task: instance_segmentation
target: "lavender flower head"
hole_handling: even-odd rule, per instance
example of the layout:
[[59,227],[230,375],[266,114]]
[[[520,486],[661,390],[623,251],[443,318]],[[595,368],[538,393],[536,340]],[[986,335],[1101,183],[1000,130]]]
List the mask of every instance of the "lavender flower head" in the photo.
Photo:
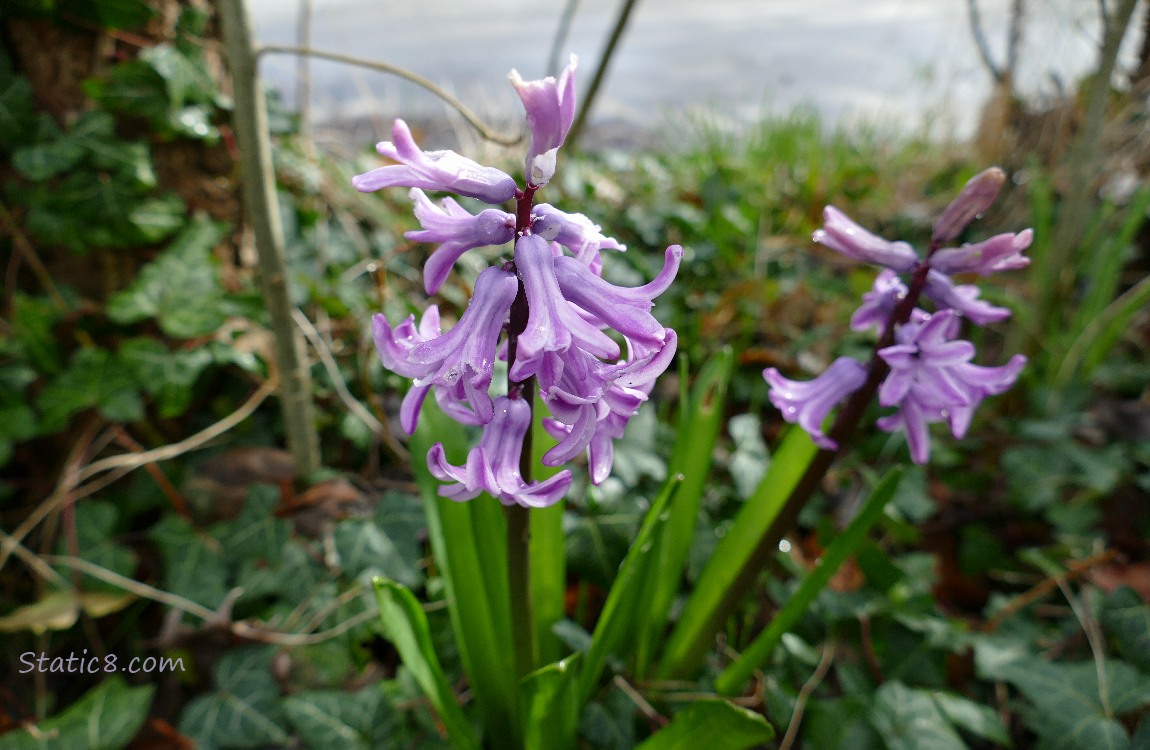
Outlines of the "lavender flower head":
[[[993,167],[973,177],[934,223],[930,248],[923,258],[906,242],[890,242],[863,229],[838,209],[826,207],[824,227],[814,233],[813,240],[855,260],[884,267],[850,321],[853,330],[876,329],[880,338],[869,366],[845,356],[835,361],[827,371],[812,381],[801,383],[785,379],[772,367],[764,372],[770,399],[788,422],[799,424],[824,450],[838,450],[838,443],[822,431],[823,422],[838,403],[849,397],[860,399],[859,409],[877,392],[880,405],[896,410],[878,420],[877,426],[886,432],[905,432],[913,462],[923,464],[929,459],[930,441],[928,424],[945,422],[956,439],[964,437],[978,404],[987,396],[1003,393],[1013,385],[1027,359],[1017,354],[1001,367],[983,367],[970,363],[976,352],[973,343],[958,338],[963,318],[978,326],[1009,319],[1011,311],[982,301],[978,286],[955,283],[950,274],[987,274],[1024,268],[1030,262],[1022,253],[1033,241],[1033,230],[1002,234],[972,245],[945,247],[992,204],[1006,178],[1001,170]],[[921,296],[934,302],[935,313],[917,306]]]
[[[510,245],[510,260],[484,270],[475,281],[473,299],[454,328],[442,333],[438,308],[430,305],[417,325],[413,316],[393,327],[382,314],[373,319],[373,339],[384,367],[414,381],[400,408],[400,425],[413,434],[426,396],[433,393],[440,408],[459,423],[482,427],[482,438],[460,467],[448,462],[441,443],[434,445],[426,459],[431,474],[445,483],[439,494],[462,502],[485,492],[505,503],[537,508],[560,501],[573,481],[567,469],[542,482],[531,482],[521,474],[521,457],[530,422],[535,389],[550,412],[543,426],[559,443],[541,458],[545,464],[558,467],[586,451],[596,485],[609,476],[613,440],[619,437],[675,353],[677,337],[650,314],[655,300],[674,280],[683,252],[678,245],[666,249],[663,270],[648,284],[632,288],[618,287],[601,278],[601,250],[626,250],[585,216],[534,202],[534,194],[554,177],[558,153],[575,118],[575,57],[559,77],[526,82],[513,70],[510,78],[523,103],[530,135],[524,187],[498,169],[483,166],[450,151],[421,152],[401,119],[392,128],[393,141],[378,144],[379,153],[395,162],[352,179],[359,191],[408,186],[422,229],[406,233],[409,239],[437,244],[424,267],[425,290],[435,294],[463,254],[481,247]],[[493,206],[474,215],[449,196],[436,205],[423,191],[442,191],[475,198]],[[497,359],[509,363],[506,393],[493,380]],[[511,211],[500,205],[514,200]]]

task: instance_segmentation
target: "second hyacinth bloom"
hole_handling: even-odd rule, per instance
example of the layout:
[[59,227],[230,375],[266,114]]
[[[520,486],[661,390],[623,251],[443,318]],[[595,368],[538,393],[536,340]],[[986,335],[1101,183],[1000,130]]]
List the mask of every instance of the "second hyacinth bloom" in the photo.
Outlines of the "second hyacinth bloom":
[[[1030,262],[1022,253],[1033,241],[1033,230],[1001,234],[972,245],[944,248],[993,203],[1006,177],[1002,171],[993,167],[973,177],[934,222],[930,249],[921,257],[908,242],[886,240],[867,231],[833,206],[824,211],[824,227],[814,232],[813,240],[853,260],[883,267],[850,322],[852,330],[877,330],[880,343],[869,365],[847,357],[836,360],[826,372],[809,382],[788,381],[773,367],[764,371],[770,399],[787,421],[798,424],[826,451],[841,447],[823,432],[823,424],[834,407],[863,387],[870,373],[885,374],[878,386],[879,405],[896,409],[876,422],[881,430],[905,433],[913,462],[927,463],[930,450],[929,423],[946,422],[955,438],[963,438],[976,408],[985,397],[1005,392],[1013,385],[1027,359],[1017,354],[1001,367],[983,367],[970,363],[976,352],[973,343],[958,338],[963,318],[978,326],[1009,319],[1010,311],[981,300],[978,286],[954,283],[951,274],[988,274],[1023,268]],[[934,303],[934,313],[916,305],[920,295]]]

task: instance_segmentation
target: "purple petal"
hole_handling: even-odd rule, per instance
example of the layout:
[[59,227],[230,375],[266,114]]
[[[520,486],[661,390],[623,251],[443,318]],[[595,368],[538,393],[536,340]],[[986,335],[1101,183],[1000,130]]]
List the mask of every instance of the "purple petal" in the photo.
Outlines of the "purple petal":
[[352,178],[353,187],[362,192],[370,192],[383,188],[400,186],[452,192],[475,198],[490,204],[500,204],[514,198],[517,187],[513,178],[497,169],[483,166],[451,151],[424,152],[418,148],[405,122],[397,119],[392,128],[393,142],[377,143],[377,152],[400,163],[382,167]]
[[1006,178],[1005,174],[999,167],[992,167],[974,176],[967,182],[958,195],[947,207],[934,223],[932,237],[932,242],[936,245],[951,241],[960,234],[967,225],[989,208],[996,198]]
[[943,273],[949,274],[960,273],[974,273],[985,276],[998,272],[1024,268],[1029,265],[1030,259],[1021,254],[1033,242],[1033,229],[1029,229],[1017,234],[1009,233],[999,234],[975,245],[967,244],[957,248],[949,248],[938,251],[931,258],[932,267]]
[[899,272],[908,272],[919,264],[918,254],[905,242],[890,242],[865,230],[840,211],[832,206],[827,206],[824,211],[824,227],[814,233],[813,240],[855,260],[872,263],[890,268]]
[[885,269],[877,275],[871,290],[863,295],[863,302],[851,317],[850,326],[852,330],[861,331],[874,327],[881,335],[891,314],[908,292],[907,287],[893,270]]
[[997,307],[979,299],[980,290],[975,285],[955,285],[949,277],[934,269],[930,269],[923,292],[941,308],[955,310],[979,325],[983,325],[1004,320],[1011,316],[1011,311],[1005,308]]
[[769,399],[780,411],[787,422],[796,423],[811,436],[816,445],[828,450],[837,450],[837,443],[824,435],[821,426],[835,405],[862,386],[866,380],[866,368],[859,362],[848,357],[843,357],[834,361],[826,371],[811,381],[801,382],[784,379],[775,368],[768,368],[762,373],[770,388]]

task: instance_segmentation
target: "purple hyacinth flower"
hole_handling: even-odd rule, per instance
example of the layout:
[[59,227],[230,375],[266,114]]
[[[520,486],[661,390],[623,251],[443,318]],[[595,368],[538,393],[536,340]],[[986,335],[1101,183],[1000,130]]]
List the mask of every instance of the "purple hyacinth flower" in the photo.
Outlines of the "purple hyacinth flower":
[[891,314],[908,292],[907,287],[895,272],[885,268],[876,278],[870,292],[864,293],[863,302],[851,317],[850,324],[851,330],[864,331],[872,327],[876,328],[881,335]]
[[613,239],[602,234],[600,226],[595,224],[586,216],[580,213],[566,213],[546,204],[538,204],[532,208],[532,220],[537,221],[548,217],[560,222],[560,232],[552,239],[570,250],[577,258],[586,263],[588,259],[602,249],[626,250],[626,246]]
[[908,272],[918,265],[919,261],[918,255],[908,243],[900,241],[891,242],[869,232],[857,224],[842,212],[832,206],[827,206],[824,211],[824,226],[813,234],[813,241],[828,247],[851,259],[884,266],[899,272]]
[[[414,345],[407,356],[407,362],[421,369],[422,373],[413,381],[416,387],[435,386],[446,391],[459,401],[466,401],[480,423],[487,423],[492,417],[492,402],[488,390],[491,383],[499,336],[519,285],[514,274],[491,266],[482,272],[476,280],[474,297],[458,323],[445,334]],[[415,422],[411,421],[405,428],[410,434],[414,432]]]
[[555,257],[547,240],[537,235],[525,235],[516,240],[514,257],[528,303],[529,313],[525,330],[518,336],[516,360],[510,371],[510,377],[517,382],[535,374],[546,352],[565,352],[574,342],[581,348],[591,354],[606,359],[615,359],[620,355],[619,345],[596,326],[580,315],[564,297],[556,277]]
[[505,504],[539,508],[553,505],[564,497],[572,481],[571,473],[565,470],[541,482],[525,483],[520,472],[520,452],[531,418],[531,410],[524,400],[499,397],[495,400],[493,419],[485,425],[479,445],[471,450],[463,466],[455,466],[447,462],[442,443],[436,443],[428,453],[427,460],[429,471],[437,480],[454,483],[439,488],[439,495],[455,501],[471,500],[485,491]]
[[866,368],[859,362],[847,356],[835,360],[827,370],[812,381],[802,382],[787,380],[774,368],[764,369],[763,376],[770,387],[769,399],[780,411],[787,422],[796,423],[809,434],[816,445],[827,450],[837,450],[839,446],[822,432],[822,423],[833,408],[847,396],[862,387],[867,377]]
[[476,215],[471,214],[450,197],[444,198],[440,207],[435,205],[422,190],[415,188],[409,194],[414,203],[414,213],[424,229],[405,232],[406,238],[421,242],[441,243],[428,259],[424,267],[425,290],[429,295],[437,292],[448,276],[455,262],[467,251],[475,248],[507,243],[514,237],[515,215],[496,209],[487,209]]
[[526,174],[528,183],[534,187],[546,186],[555,173],[558,149],[563,143],[573,123],[575,115],[575,71],[578,61],[573,54],[568,64],[557,79],[549,76],[541,80],[524,81],[516,70],[512,70],[509,77],[521,99],[525,109],[531,140],[526,159]]
[[613,441],[622,437],[630,419],[647,399],[654,380],[636,388],[628,388],[613,384],[596,404],[594,424],[589,437],[581,435],[582,427],[565,424],[557,419],[548,418],[543,421],[544,427],[551,436],[561,442],[544,455],[542,462],[550,466],[560,465],[574,458],[581,450],[586,449],[591,480],[594,485],[599,485],[609,476],[613,461]]
[[1008,319],[1012,315],[1009,309],[998,307],[979,299],[980,291],[976,285],[956,285],[947,275],[932,268],[928,273],[923,292],[941,309],[951,309],[960,313],[979,325],[983,325]]
[[1029,265],[1030,259],[1021,254],[1033,242],[1033,229],[1027,229],[1019,233],[1003,233],[976,244],[965,244],[958,248],[948,248],[937,251],[932,257],[931,264],[934,269],[946,274],[965,273],[974,273],[985,277],[995,272],[1021,269]]
[[940,244],[949,242],[959,235],[966,226],[990,207],[996,198],[1006,178],[1005,174],[999,167],[992,167],[981,172],[970,179],[956,197],[939,216],[933,224],[932,242],[936,247]]
[[555,275],[564,298],[595,316],[636,344],[651,348],[661,345],[665,337],[665,330],[649,312],[654,303],[654,298],[666,290],[676,275],[683,253],[681,246],[671,246],[666,250],[664,267],[655,279],[643,286],[631,288],[617,287],[597,276],[577,259],[566,257],[554,258]]
[[382,155],[399,163],[378,168],[364,174],[353,177],[352,184],[360,192],[369,192],[390,187],[407,187],[450,192],[478,199],[489,204],[500,204],[514,198],[517,187],[513,178],[500,170],[483,166],[449,150],[426,152],[418,148],[405,122],[397,118],[392,127],[393,142],[377,143],[377,151]]
[[[432,372],[432,367],[426,364],[415,364],[408,360],[411,350],[421,343],[432,340],[440,335],[440,320],[437,306],[431,304],[424,313],[417,328],[413,314],[393,329],[383,314],[376,314],[372,320],[373,339],[382,364],[387,369],[406,378],[422,378]],[[413,434],[422,404],[431,385],[410,387],[402,402],[399,415],[401,427],[409,434]]]
[[976,350],[970,342],[952,339],[959,331],[959,316],[954,310],[943,310],[922,321],[901,326],[896,333],[896,344],[877,352],[892,370],[879,389],[879,404],[898,407],[898,413],[878,419],[878,427],[889,432],[900,430],[905,431],[913,462],[923,465],[929,458],[930,442],[928,424],[947,421],[955,438],[964,436],[976,407],[986,396],[1000,394],[1012,386],[1026,361],[1024,356],[1016,355],[1002,367],[982,367],[969,363]]

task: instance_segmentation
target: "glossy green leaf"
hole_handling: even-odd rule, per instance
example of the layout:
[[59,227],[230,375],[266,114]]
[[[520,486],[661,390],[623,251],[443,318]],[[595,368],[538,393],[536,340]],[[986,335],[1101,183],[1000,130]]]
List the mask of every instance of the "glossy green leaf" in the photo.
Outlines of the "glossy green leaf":
[[426,617],[414,596],[406,587],[386,579],[375,579],[376,599],[388,638],[394,645],[404,663],[428,698],[443,722],[453,746],[466,749],[479,747],[475,734],[463,714],[439,662]]
[[62,712],[35,725],[19,728],[0,736],[0,750],[121,750],[131,742],[148,716],[154,690],[152,685],[130,687],[117,675],[104,681]]
[[662,547],[665,542],[667,525],[671,516],[670,509],[682,478],[675,476],[668,480],[648,511],[631,547],[623,561],[605,602],[592,636],[591,646],[585,656],[580,677],[580,703],[586,703],[596,689],[609,655],[625,653],[627,642],[634,643],[649,613],[651,594],[648,572],[659,561]]
[[352,519],[338,523],[333,535],[340,566],[344,574],[353,577],[364,575],[374,575],[383,576],[409,587],[417,585],[419,578],[417,571],[402,557],[392,539],[371,519]]
[[[519,738],[522,730],[519,685],[513,657],[507,565],[506,522],[500,502],[484,495],[462,504],[438,496],[439,482],[427,471],[425,459],[413,461],[413,469],[421,490],[433,553],[445,585],[452,624],[461,657],[486,731],[494,736]],[[443,442],[449,461],[461,465],[469,451],[468,434],[430,402],[424,403],[419,426],[411,442],[411,455],[424,458],[434,442]]]
[[744,684],[766,661],[784,634],[795,625],[814,599],[825,588],[831,577],[864,540],[872,527],[880,520],[886,505],[894,495],[902,475],[901,469],[897,468],[888,472],[878,483],[856,515],[842,532],[836,535],[819,560],[814,570],[807,574],[795,592],[762,633],[743,652],[738,660],[723,671],[716,680],[716,688],[720,693],[729,695],[739,692]]
[[131,323],[155,316],[166,334],[179,338],[188,338],[216,332],[227,318],[228,310],[222,299],[217,270],[212,257],[212,249],[224,237],[226,226],[197,215],[179,234],[157,259],[143,268],[132,285],[127,289],[114,295],[108,302],[108,316],[118,323]]
[[569,750],[575,747],[580,711],[580,703],[578,697],[578,664],[581,657],[578,654],[548,665],[525,677],[523,683],[525,711],[524,745],[527,750]]
[[934,750],[968,750],[966,745],[927,691],[912,690],[899,681],[890,681],[885,683],[876,691],[870,717],[875,728],[883,738],[889,750],[920,750],[925,747]]
[[200,375],[212,362],[211,353],[202,347],[189,350],[170,349],[157,339],[140,337],[128,340],[122,344],[118,353],[120,360],[133,371],[135,379],[144,390],[155,398],[157,410],[161,418],[170,418],[182,414],[190,403],[194,392],[194,386]]
[[286,718],[310,750],[326,750],[330,748],[353,750],[371,750],[385,746],[393,734],[396,722],[394,714],[384,697],[381,686],[370,685],[352,693],[332,690],[303,692],[286,698],[284,704]]
[[951,724],[972,734],[995,743],[1000,746],[1010,747],[1012,743],[1008,732],[1003,722],[1001,714],[993,708],[957,695],[937,691],[930,694],[932,698],[942,713]]
[[719,544],[699,579],[668,642],[657,672],[658,677],[665,678],[694,672],[702,662],[722,624],[718,614],[731,585],[751,556],[763,535],[788,498],[805,469],[817,452],[817,448],[803,430],[791,428],[776,451],[768,471],[753,496],[746,501],[729,530]]
[[164,590],[189,599],[213,609],[220,604],[227,593],[227,568],[216,540],[195,530],[187,520],[175,515],[167,515],[152,528],[149,535],[156,544],[165,562],[163,582]]
[[[536,626],[536,639],[539,646],[539,656],[542,663],[557,662],[564,653],[563,643],[552,630],[565,616],[565,599],[567,580],[566,537],[564,530],[564,514],[567,502],[563,500],[547,508],[532,509],[530,520],[531,529],[530,556],[530,584],[533,615]],[[554,475],[565,468],[545,466],[541,461],[543,454],[557,443],[541,425],[547,412],[541,400],[537,398],[533,415],[534,422],[532,435],[535,479],[542,480]]]
[[238,516],[233,520],[212,527],[212,534],[219,542],[224,559],[233,564],[251,560],[274,566],[280,563],[291,532],[291,523],[275,514],[281,502],[281,489],[277,486],[266,484],[257,484],[250,487]]
[[1150,605],[1130,587],[1121,587],[1107,596],[1101,610],[1100,617],[1104,630],[1114,638],[1121,654],[1133,664],[1145,672],[1150,673]]
[[[637,650],[636,671],[643,674],[666,632],[666,616],[681,585],[683,572],[688,561],[704,493],[710,473],[715,442],[723,423],[726,390],[734,364],[734,355],[729,348],[719,353],[704,366],[687,399],[683,402],[676,440],[669,466],[670,476],[682,476],[669,509],[664,540],[660,546],[658,560],[652,566],[643,589],[650,592],[648,615],[636,625],[642,628]],[[681,383],[687,383],[685,359],[681,374]]]
[[669,724],[638,745],[635,750],[683,750],[689,748],[705,748],[709,750],[742,750],[763,745],[774,737],[774,730],[761,715],[723,700],[699,700],[674,716]]
[[273,675],[271,663],[275,649],[263,646],[244,646],[227,651],[215,667],[214,692],[194,698],[184,709],[179,722],[179,730],[197,743],[198,750],[215,750],[219,748],[256,748],[289,742],[289,736],[279,694],[279,687]]
[[48,384],[39,394],[37,404],[45,422],[44,429],[54,432],[63,428],[71,416],[81,410],[94,407],[110,422],[130,422],[143,418],[144,412],[136,381],[128,367],[109,351],[95,347],[77,350],[67,368]]

